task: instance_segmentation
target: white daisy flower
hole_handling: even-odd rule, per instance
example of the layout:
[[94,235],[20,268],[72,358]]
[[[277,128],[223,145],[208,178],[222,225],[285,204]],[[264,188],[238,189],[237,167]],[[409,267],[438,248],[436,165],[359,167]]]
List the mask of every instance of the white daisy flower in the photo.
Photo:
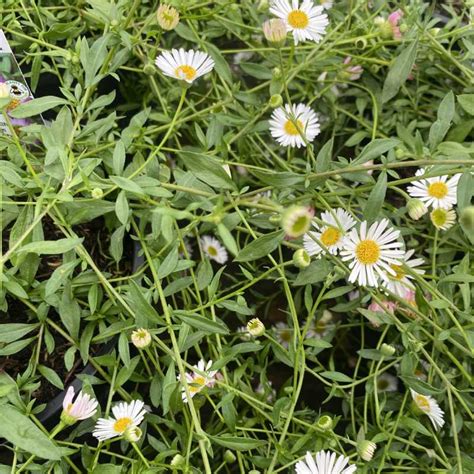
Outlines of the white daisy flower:
[[306,338],[313,338],[320,339],[327,335],[333,327],[332,321],[333,317],[332,313],[328,310],[324,310],[322,315],[320,319],[312,323],[308,329],[306,333]]
[[[402,298],[405,297],[407,290],[414,290],[414,286],[412,282],[413,276],[405,272],[403,265],[391,264],[390,267],[395,273],[395,274],[386,273],[387,279],[382,282],[382,284],[386,289]],[[414,253],[414,249],[406,252],[402,259],[402,263],[413,270],[416,274],[424,274],[425,271],[416,267],[424,264],[424,260],[421,258],[410,259]]]
[[191,83],[201,76],[213,70],[214,66],[214,61],[207,53],[192,50],[186,51],[182,49],[172,49],[171,52],[165,51],[155,59],[155,65],[166,75],[173,78],[186,81],[187,83]]
[[299,147],[305,147],[307,142],[312,142],[316,136],[320,133],[320,128],[318,118],[315,112],[303,103],[290,105],[286,103],[285,108],[281,107],[274,110],[269,121],[271,134],[281,146]]
[[439,230],[447,230],[453,226],[456,220],[456,212],[451,209],[435,208],[430,214],[430,219],[433,225]]
[[[449,176],[443,176],[428,178],[424,178],[413,182],[413,185],[407,187],[408,194],[412,197],[420,199],[428,207],[449,209],[457,203],[457,187],[461,174],[457,174],[449,178]],[[421,176],[430,170],[428,169],[420,169],[416,172],[416,176]]]
[[124,435],[126,431],[133,427],[137,427],[141,424],[146,413],[144,406],[144,402],[140,400],[134,400],[130,403],[122,402],[112,408],[113,417],[106,418],[99,418],[94,429],[93,434],[100,442],[115,437]]
[[288,348],[292,338],[293,333],[293,329],[289,327],[287,323],[279,321],[273,328],[274,333],[277,340],[283,347]]
[[324,12],[324,7],[315,5],[314,0],[303,0],[300,5],[300,0],[273,0],[270,9],[271,13],[285,21],[288,30],[293,33],[294,41],[296,45],[301,41],[309,40],[319,42],[324,35],[329,22],[328,17]]
[[389,222],[387,218],[373,223],[367,231],[367,221],[362,222],[359,230],[352,229],[344,239],[341,257],[343,261],[350,261],[349,266],[351,270],[349,281],[353,283],[357,281],[360,286],[368,286],[377,287],[379,277],[383,280],[388,280],[387,274],[395,275],[395,272],[390,265],[400,265],[404,255],[404,251],[400,249],[403,243],[395,241],[401,232],[388,226]]
[[263,383],[259,383],[255,390],[255,394],[256,393],[264,398],[267,402],[268,403],[272,403],[275,401],[277,393],[275,389],[273,388],[272,383],[271,381],[266,381],[268,382],[264,385]]
[[228,259],[228,254],[226,250],[222,245],[215,237],[204,235],[201,239],[201,245],[205,254],[211,259],[215,261],[220,264],[226,263]]
[[[193,366],[195,370],[191,373],[187,372],[185,375],[189,393],[191,398],[192,398],[206,387],[212,388],[215,384],[218,377],[218,372],[215,370],[209,370],[213,363],[211,359],[207,363],[201,359],[198,364]],[[182,388],[182,398],[185,403],[189,402],[184,385]],[[178,375],[178,380],[180,380],[180,376]]]
[[440,407],[438,403],[430,396],[426,396],[418,393],[410,388],[411,395],[416,406],[429,417],[435,429],[438,430],[442,428],[445,422],[444,419],[444,411]]
[[349,459],[343,456],[337,456],[336,453],[322,450],[318,452],[314,459],[310,452],[306,452],[305,461],[300,461],[296,463],[295,470],[295,474],[351,474],[356,472],[357,467],[354,465],[348,465]]
[[79,393],[74,401],[75,392],[74,387],[70,385],[63,400],[63,410],[61,416],[61,420],[68,425],[71,425],[80,420],[84,420],[93,416],[94,416],[97,411],[98,401],[82,391]]
[[376,387],[379,392],[393,392],[398,390],[398,381],[397,377],[385,372],[381,376],[377,377]]
[[316,241],[320,241],[328,250],[331,254],[336,255],[342,247],[345,234],[357,223],[348,212],[341,208],[329,210],[321,214],[321,220],[324,224],[320,225],[314,224],[315,231],[308,232],[303,239],[303,246],[309,255],[320,255],[326,252]]

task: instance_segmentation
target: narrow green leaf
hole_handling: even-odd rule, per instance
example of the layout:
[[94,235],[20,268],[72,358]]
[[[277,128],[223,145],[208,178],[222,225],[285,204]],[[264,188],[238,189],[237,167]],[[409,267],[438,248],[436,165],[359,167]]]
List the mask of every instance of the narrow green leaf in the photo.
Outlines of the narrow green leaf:
[[384,202],[387,188],[387,173],[384,171],[382,171],[379,176],[377,182],[371,191],[368,198],[366,206],[364,210],[364,216],[367,221],[371,221],[375,220],[378,216],[382,208],[383,202]]
[[383,87],[382,94],[382,103],[386,103],[396,95],[401,87],[407,79],[415,63],[418,42],[414,41],[401,52],[399,56],[395,59],[390,68]]
[[41,458],[51,460],[59,460],[61,457],[60,451],[50,439],[28,418],[11,405],[5,403],[0,411],[0,437],[4,438],[18,448]]
[[229,329],[223,322],[219,321],[214,321],[198,314],[188,314],[184,312],[180,311],[175,311],[173,314],[179,319],[184,322],[190,326],[200,330],[208,334],[229,334]]
[[83,242],[84,238],[65,238],[52,241],[42,241],[32,242],[20,248],[17,252],[28,253],[43,254],[48,255],[61,254],[69,251],[75,248]]
[[279,244],[283,241],[284,235],[284,231],[277,231],[263,236],[255,240],[242,249],[238,254],[235,260],[240,262],[251,261],[268,255],[277,248]]
[[245,451],[257,448],[266,445],[267,441],[253,439],[234,436],[224,434],[220,436],[209,436],[210,440],[218,445],[222,446],[226,448],[238,451]]
[[319,152],[316,159],[316,172],[319,173],[329,170],[332,157],[334,138],[332,138],[326,142]]
[[10,115],[14,118],[25,118],[34,116],[38,115],[59,105],[63,105],[68,104],[68,101],[64,99],[52,96],[46,96],[39,98],[33,99],[20,105],[10,112]]

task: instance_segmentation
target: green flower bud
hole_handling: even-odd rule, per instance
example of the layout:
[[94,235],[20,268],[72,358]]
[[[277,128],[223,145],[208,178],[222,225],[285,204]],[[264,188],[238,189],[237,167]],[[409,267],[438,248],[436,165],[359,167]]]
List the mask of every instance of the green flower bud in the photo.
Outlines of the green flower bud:
[[428,212],[428,208],[426,206],[421,200],[417,199],[410,199],[407,203],[407,208],[409,216],[414,220],[418,220],[424,215]]
[[368,462],[372,459],[376,449],[376,444],[370,441],[366,440],[361,440],[357,445],[357,450],[359,455],[363,460]]
[[333,421],[331,417],[326,415],[320,417],[317,422],[317,427],[325,431],[331,430],[333,426]]
[[275,108],[276,108],[280,107],[283,103],[283,99],[281,95],[279,94],[275,94],[271,96],[269,102],[270,107]]
[[468,206],[462,210],[459,220],[460,223],[463,227],[468,233],[474,233],[474,206]]
[[180,454],[176,454],[173,458],[170,464],[173,467],[180,467],[185,465],[185,458]]
[[276,67],[272,69],[272,75],[274,79],[280,79],[282,76],[282,72],[280,68]]
[[381,352],[384,356],[389,357],[394,355],[396,351],[396,348],[392,345],[384,343],[383,343],[380,349]]
[[101,199],[103,196],[103,190],[100,188],[95,188],[91,191],[91,195],[93,199]]
[[236,457],[234,453],[230,450],[226,450],[224,454],[224,460],[226,463],[231,464],[235,462],[236,461]]
[[257,337],[262,336],[265,332],[265,327],[263,323],[258,318],[254,318],[247,323],[247,330],[249,334],[255,337]]
[[293,255],[293,263],[296,267],[301,269],[305,268],[309,266],[311,262],[311,259],[309,255],[306,251],[305,249],[298,249]]
[[145,65],[143,69],[144,73],[149,76],[153,76],[154,75],[156,71],[156,67],[150,63],[149,63]]

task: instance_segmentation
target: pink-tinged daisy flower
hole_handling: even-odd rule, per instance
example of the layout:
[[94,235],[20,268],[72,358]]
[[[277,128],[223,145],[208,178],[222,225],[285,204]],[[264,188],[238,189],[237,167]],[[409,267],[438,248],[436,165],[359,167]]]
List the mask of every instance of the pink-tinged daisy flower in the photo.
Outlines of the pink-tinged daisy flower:
[[[191,398],[192,398],[206,387],[213,388],[219,376],[218,372],[210,369],[214,361],[210,360],[206,363],[202,358],[197,365],[193,366],[195,370],[191,373],[187,372],[185,375],[189,393]],[[189,402],[184,385],[182,388],[182,398],[185,403]],[[178,376],[178,380],[180,380],[180,376]]]
[[435,429],[438,430],[442,428],[445,422],[444,417],[444,411],[440,407],[438,403],[430,396],[423,395],[418,393],[411,389],[410,388],[411,395],[414,402],[417,408],[427,415],[432,423]]
[[84,420],[93,416],[94,416],[97,411],[98,403],[96,399],[81,391],[77,396],[75,400],[73,401],[75,394],[74,387],[70,386],[67,391],[63,401],[63,410],[61,416],[61,420],[68,425],[71,425],[80,420]]

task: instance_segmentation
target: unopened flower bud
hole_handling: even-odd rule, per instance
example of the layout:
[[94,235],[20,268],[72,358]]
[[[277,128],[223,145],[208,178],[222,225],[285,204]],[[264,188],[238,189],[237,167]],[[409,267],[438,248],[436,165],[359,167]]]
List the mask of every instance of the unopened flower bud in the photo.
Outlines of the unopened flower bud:
[[124,437],[127,441],[131,442],[135,442],[139,441],[142,435],[142,431],[139,427],[135,426],[129,426],[124,433]]
[[333,421],[331,417],[326,415],[325,415],[318,419],[317,423],[317,427],[325,431],[331,430],[333,426]]
[[309,207],[305,206],[294,205],[286,209],[283,213],[281,219],[281,225],[287,236],[291,238],[298,238],[305,234],[310,228],[314,214],[314,210]]
[[143,71],[146,75],[151,76],[153,76],[156,72],[156,67],[153,65],[149,63],[143,67]]
[[280,19],[271,19],[263,23],[262,27],[264,35],[267,41],[273,45],[277,46],[281,46],[284,44],[287,34],[287,30],[286,25],[284,21]]
[[275,79],[280,79],[282,76],[282,72],[280,68],[276,67],[272,69],[272,77]]
[[247,330],[251,336],[257,337],[262,336],[265,332],[265,327],[261,320],[257,318],[255,318],[250,320],[247,324]]
[[470,233],[474,233],[474,206],[468,206],[462,210],[461,214],[459,219],[460,223],[466,231]]
[[369,461],[373,458],[376,448],[376,444],[370,441],[366,440],[363,440],[357,444],[357,450],[359,455],[363,460],[368,462]]
[[185,458],[180,454],[176,454],[173,458],[170,464],[173,467],[180,467],[185,465]]
[[146,348],[151,342],[151,334],[145,329],[141,328],[134,331],[132,332],[131,339],[134,346],[140,349]]
[[283,99],[281,95],[279,94],[275,94],[271,96],[269,102],[270,107],[275,108],[276,108],[280,107],[283,103]]
[[91,191],[91,195],[93,199],[101,199],[103,196],[103,190],[100,188],[95,188]]
[[236,460],[236,457],[234,453],[230,450],[226,450],[224,454],[224,461],[229,464],[233,464]]
[[160,27],[165,30],[168,31],[175,29],[178,24],[180,19],[178,11],[175,8],[165,4],[161,4],[157,11],[157,20]]
[[298,249],[293,255],[293,264],[298,268],[303,269],[309,266],[311,262],[311,259],[309,255],[305,249]]
[[428,208],[426,206],[421,200],[417,199],[410,199],[407,203],[407,208],[409,216],[414,220],[418,220],[424,215],[428,212]]
[[260,0],[258,4],[257,9],[258,12],[262,12],[268,10],[269,6],[269,0]]
[[378,26],[379,34],[382,39],[392,39],[393,37],[393,33],[392,26],[389,21],[386,20],[380,17],[379,17],[374,20],[374,21],[377,26]]
[[395,353],[396,352],[396,348],[392,345],[384,343],[383,343],[380,349],[381,352],[384,356],[389,357],[393,356]]

